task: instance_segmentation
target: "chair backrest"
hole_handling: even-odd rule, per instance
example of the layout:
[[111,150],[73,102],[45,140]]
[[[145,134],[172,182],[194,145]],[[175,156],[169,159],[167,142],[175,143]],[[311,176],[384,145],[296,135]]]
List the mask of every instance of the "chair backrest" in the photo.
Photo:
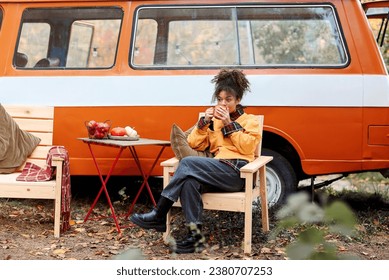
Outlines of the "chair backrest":
[[261,151],[263,135],[263,130],[264,116],[262,115],[257,115],[259,122],[259,130],[261,134],[261,138],[255,151],[255,157],[259,157],[261,155]]
[[[32,162],[38,165],[43,167],[45,165],[48,152],[53,142],[53,129],[54,109],[53,107],[33,106],[20,106],[6,105],[2,104],[7,112],[15,121],[21,129],[27,131],[40,138],[41,140],[38,146],[29,157],[26,161]],[[24,164],[19,168],[19,171],[23,170]]]

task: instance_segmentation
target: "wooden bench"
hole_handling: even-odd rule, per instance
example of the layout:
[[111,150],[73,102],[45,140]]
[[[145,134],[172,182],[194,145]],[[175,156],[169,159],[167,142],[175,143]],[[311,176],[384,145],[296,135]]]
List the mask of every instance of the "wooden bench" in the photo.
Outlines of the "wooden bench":
[[[5,198],[45,199],[50,199],[54,200],[54,237],[60,237],[61,207],[61,186],[62,182],[63,158],[52,158],[52,166],[56,168],[56,174],[54,180],[39,182],[33,182],[15,181],[24,167],[25,163],[20,166],[17,172],[9,174],[0,174],[0,197]],[[8,113],[14,119],[21,129],[28,131],[40,138],[41,142],[36,148],[27,160],[41,167],[45,166],[48,152],[52,146],[53,134],[54,107],[15,106],[2,104]]]

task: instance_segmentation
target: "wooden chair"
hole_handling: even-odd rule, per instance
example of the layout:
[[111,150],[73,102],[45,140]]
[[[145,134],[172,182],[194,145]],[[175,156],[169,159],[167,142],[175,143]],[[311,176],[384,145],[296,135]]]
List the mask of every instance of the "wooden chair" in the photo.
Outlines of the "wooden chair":
[[[262,227],[265,232],[269,231],[268,205],[267,201],[266,180],[266,164],[271,161],[274,157],[266,156],[261,156],[261,140],[255,152],[256,159],[240,169],[241,177],[245,179],[245,190],[241,192],[225,193],[204,193],[202,196],[204,207],[204,209],[211,210],[217,210],[239,212],[245,213],[244,230],[244,253],[251,254],[252,230],[252,202],[260,197],[262,217]],[[170,180],[178,166],[179,162],[178,158],[172,158],[160,163],[163,168],[163,187],[165,187],[169,184]],[[171,229],[171,214],[169,211],[167,218],[167,229],[164,235],[165,242],[167,242]],[[260,125],[261,134],[263,129],[263,122],[264,118],[261,114],[258,118]],[[173,205],[179,207],[182,205],[178,202]]]

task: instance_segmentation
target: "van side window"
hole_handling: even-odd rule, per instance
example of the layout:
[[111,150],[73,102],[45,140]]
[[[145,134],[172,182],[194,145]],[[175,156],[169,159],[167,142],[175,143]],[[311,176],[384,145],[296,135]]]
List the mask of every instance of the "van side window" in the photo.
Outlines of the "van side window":
[[[18,50],[16,54],[15,66],[20,67],[33,68],[39,61],[39,60],[46,56],[48,52],[48,47],[50,32],[51,29],[49,24],[45,23],[33,22],[25,22],[22,26]],[[24,57],[25,63],[20,60],[21,57]]]
[[[21,27],[18,43],[14,58],[14,64],[17,68],[32,69],[36,70],[49,68],[58,69],[75,69],[108,68],[114,66],[123,13],[121,9],[116,7],[98,7],[94,8],[67,8],[37,9],[27,9],[23,12]],[[23,66],[20,62],[22,55],[28,62]]]
[[[367,9],[366,14],[374,36],[379,47],[387,68],[389,71],[389,45],[387,39],[389,32],[388,28],[389,20],[389,7],[379,7],[377,8],[371,8]],[[389,5],[387,2],[386,5]]]
[[345,67],[349,60],[346,48],[333,6],[325,4],[317,5],[289,5],[274,5],[226,6],[220,7],[210,6],[206,7],[188,6],[156,6],[139,8],[136,13],[136,24],[132,44],[130,59],[130,65],[135,68],[156,68],[219,67],[223,66],[272,67],[331,67]]
[[134,54],[133,58],[135,64],[140,65],[154,65],[154,60],[156,45],[156,38],[158,25],[156,21],[152,19],[145,19],[139,21],[137,27],[137,33],[136,37],[137,43],[134,49]]

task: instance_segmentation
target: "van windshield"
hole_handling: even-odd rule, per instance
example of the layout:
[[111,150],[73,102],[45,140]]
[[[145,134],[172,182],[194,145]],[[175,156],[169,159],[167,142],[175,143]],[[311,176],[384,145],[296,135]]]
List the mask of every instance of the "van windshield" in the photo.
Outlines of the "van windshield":
[[221,7],[217,6],[172,6],[166,7],[162,6],[142,7],[137,10],[135,31],[130,64],[136,68],[141,68],[215,66],[282,67],[345,67],[348,62],[348,55],[336,17],[334,8],[330,5],[287,5],[232,6]]

